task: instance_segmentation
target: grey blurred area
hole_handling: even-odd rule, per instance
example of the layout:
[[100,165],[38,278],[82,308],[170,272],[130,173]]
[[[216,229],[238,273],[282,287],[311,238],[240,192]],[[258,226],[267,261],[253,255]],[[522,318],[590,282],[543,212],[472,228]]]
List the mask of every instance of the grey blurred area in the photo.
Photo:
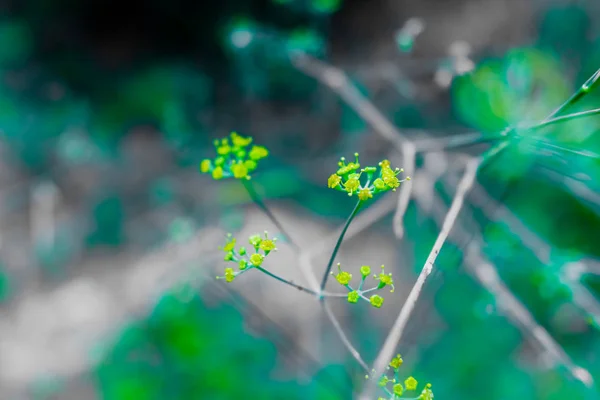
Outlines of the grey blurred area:
[[[102,355],[102,346],[125,322],[147,313],[163,291],[186,282],[197,288],[222,271],[222,262],[211,262],[228,229],[221,216],[215,216],[219,200],[213,196],[217,183],[198,173],[196,166],[179,169],[170,150],[146,132],[135,131],[123,142],[121,150],[127,154],[128,165],[112,165],[103,161],[82,167],[56,164],[56,171],[35,176],[0,161],[0,247],[13,292],[9,300],[0,305],[0,398],[10,400],[34,399],[31,388],[43,377],[55,376],[65,389],[58,398],[68,400],[94,399],[95,391],[87,373]],[[457,60],[458,73],[470,71],[481,53],[500,55],[512,47],[530,44],[534,25],[550,1],[530,0],[389,0],[351,2],[334,17],[329,64],[368,83],[374,108],[385,107],[402,96],[408,103],[416,98],[446,107],[449,101],[447,91],[454,74],[439,69],[439,60]],[[411,245],[395,237],[392,224],[398,193],[389,193],[357,218],[338,257],[342,265],[390,265],[398,283],[395,294],[373,323],[389,327],[414,283],[413,260],[399,256]],[[330,329],[315,300],[256,274],[247,274],[244,286],[231,288],[254,303],[276,323],[295,333],[296,347],[315,359],[346,359],[346,350],[341,344],[324,350],[318,337]],[[323,183],[341,154],[326,147],[338,140],[347,155],[357,150],[373,159],[388,157],[401,166],[405,160],[370,121],[366,125],[367,139],[344,139],[335,121],[309,119],[303,129],[318,154],[307,160],[293,159],[308,182]],[[268,204],[309,256],[316,275],[320,277],[341,222],[323,220],[292,201],[282,199]],[[85,235],[93,224],[84,205],[101,185],[124,193],[126,246],[86,250]],[[466,160],[466,154],[432,152],[413,176],[413,200],[420,209],[433,213],[444,206],[435,202],[434,183],[442,178],[454,189]],[[236,233],[240,238],[262,230],[278,231],[252,204],[242,204],[234,217],[244,221]],[[287,120],[274,108],[262,105],[249,105],[255,117],[252,130],[297,123],[300,111]],[[138,203],[142,188],[159,179],[171,188],[179,200],[166,206]],[[288,266],[282,276],[304,284],[297,255],[284,242],[269,261],[276,268]],[[416,142],[462,132],[451,130],[402,129],[402,133]],[[398,52],[397,34],[404,28],[418,32],[411,54]],[[321,81],[319,91],[334,117],[342,107],[334,90]],[[342,299],[331,307],[343,325],[353,324]],[[40,265],[38,254],[55,249],[58,259],[49,265]],[[82,135],[80,143],[92,157],[98,149]],[[78,254],[65,264],[60,261],[61,251]],[[400,79],[408,85],[400,94],[392,88]],[[226,132],[230,127],[216,126],[214,132]],[[599,33],[596,19],[590,34]],[[437,324],[434,316],[424,323]],[[600,5],[590,2],[588,7],[598,9]],[[345,199],[340,199],[340,207],[347,207]]]

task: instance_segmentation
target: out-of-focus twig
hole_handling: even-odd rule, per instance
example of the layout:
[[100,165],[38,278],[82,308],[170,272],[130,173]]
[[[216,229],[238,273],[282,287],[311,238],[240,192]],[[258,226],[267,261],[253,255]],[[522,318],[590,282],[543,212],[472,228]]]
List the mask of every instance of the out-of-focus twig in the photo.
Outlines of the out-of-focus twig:
[[566,283],[572,288],[573,302],[587,313],[587,316],[593,321],[596,326],[600,326],[600,304],[594,295],[590,291],[581,281],[582,276],[587,273],[599,273],[596,263],[594,263],[589,260],[583,260],[575,262],[567,263],[561,270],[561,280]]
[[[382,137],[388,141],[401,153],[404,165],[403,166],[408,176],[415,171],[415,156],[416,150],[414,144],[407,138],[374,106],[372,102],[359,91],[342,70],[303,54],[292,55],[292,62],[294,66],[304,73],[313,77],[336,93]],[[394,221],[394,231],[397,237],[402,237],[404,231],[403,224],[403,218],[409,203],[412,186],[412,181],[406,181],[401,185]]]
[[[542,326],[538,324],[527,309],[506,286],[498,275],[496,267],[482,257],[480,250],[484,239],[478,234],[470,235],[461,224],[457,224],[452,236],[463,242],[473,236],[467,248],[464,260],[467,268],[495,297],[508,315],[512,319],[520,326],[526,334],[530,335],[551,358],[555,363],[563,365],[568,369],[572,376],[589,386],[594,382],[588,371],[574,364],[562,348]],[[541,262],[549,262],[550,252],[550,245],[534,233],[523,223],[506,207],[496,202],[488,195],[483,187],[475,184],[472,193],[473,204],[481,208],[489,219],[506,222],[522,240],[525,247],[529,248]],[[436,205],[433,209],[438,219],[442,219],[444,205],[439,198],[436,198]]]
[[475,145],[476,144],[485,143],[505,137],[505,135],[497,134],[499,135],[487,135],[477,132],[469,132],[455,135],[436,138],[429,138],[416,140],[415,143],[416,150],[421,153],[426,152],[448,150]]
[[357,349],[354,347],[345,334],[339,322],[333,313],[328,303],[323,301],[323,308],[326,314],[330,320],[336,331],[341,340],[346,347],[365,372],[368,372],[368,365],[364,362]]
[[[464,263],[467,268],[481,283],[488,290],[492,293],[508,316],[520,327],[524,333],[530,336],[550,358],[556,365],[564,365],[572,376],[589,386],[594,382],[588,371],[574,364],[562,348],[542,326],[538,324],[527,309],[502,281],[497,272],[496,267],[483,257],[480,250],[484,239],[478,234],[469,233],[461,223],[457,223],[451,235],[458,242],[470,241],[465,252]],[[513,214],[506,208],[494,202],[480,185],[474,184],[472,195],[474,203],[479,205],[490,219],[500,219],[509,224],[516,234],[523,238],[524,245],[531,249],[542,260],[549,257],[549,245],[531,231]],[[442,220],[445,214],[444,210],[445,206],[440,197],[435,195],[435,204],[432,210],[436,219]],[[531,247],[540,246],[537,250]],[[451,186],[455,181],[450,181]],[[474,225],[472,219],[470,225]],[[464,217],[469,220],[469,216]]]
[[[449,210],[445,218],[440,232],[415,283],[397,317],[374,363],[374,376],[379,376],[384,373],[385,368],[392,357],[399,342],[410,317],[428,277],[432,272],[434,263],[454,224],[461,210],[465,198],[469,190],[473,185],[475,181],[477,172],[483,160],[482,158],[474,158],[467,163],[463,177],[458,185],[457,190]],[[370,381],[359,399],[364,400],[369,399],[373,394],[375,387],[375,381]]]
[[551,336],[547,331],[536,322],[534,318],[524,305],[520,302],[504,284],[501,280],[494,266],[482,258],[479,249],[481,244],[476,241],[469,243],[465,257],[465,264],[485,287],[492,293],[508,314],[516,322],[524,328],[525,332],[529,333],[536,341],[554,361],[566,367],[572,376],[589,387],[593,385],[593,379],[589,371],[579,366],[575,365],[563,349]]

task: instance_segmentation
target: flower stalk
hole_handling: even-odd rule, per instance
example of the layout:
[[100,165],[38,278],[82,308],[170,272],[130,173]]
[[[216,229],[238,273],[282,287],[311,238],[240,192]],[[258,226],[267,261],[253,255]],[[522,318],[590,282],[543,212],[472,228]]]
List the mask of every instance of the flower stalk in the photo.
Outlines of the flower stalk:
[[348,218],[339,236],[332,253],[325,270],[320,286],[320,291],[323,292],[327,283],[331,270],[333,263],[338,252],[345,235],[352,221],[357,214],[363,203],[360,199],[356,204],[352,212]]

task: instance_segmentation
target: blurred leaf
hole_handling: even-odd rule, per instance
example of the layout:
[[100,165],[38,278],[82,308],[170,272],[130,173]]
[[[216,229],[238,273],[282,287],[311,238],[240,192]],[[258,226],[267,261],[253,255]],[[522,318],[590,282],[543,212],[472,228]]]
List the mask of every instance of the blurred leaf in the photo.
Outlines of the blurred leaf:
[[537,49],[518,49],[508,52],[503,60],[487,60],[480,64],[473,73],[456,79],[452,88],[457,115],[474,128],[490,133],[500,131],[507,126],[521,123],[538,121],[567,99],[570,93],[568,84],[557,61],[549,55]]

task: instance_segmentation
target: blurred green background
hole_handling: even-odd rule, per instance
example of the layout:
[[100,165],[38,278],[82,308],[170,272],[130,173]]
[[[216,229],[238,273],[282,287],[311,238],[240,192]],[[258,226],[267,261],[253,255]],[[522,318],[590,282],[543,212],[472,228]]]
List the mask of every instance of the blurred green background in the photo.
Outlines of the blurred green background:
[[[514,124],[538,122],[569,97],[600,65],[600,7],[593,2],[514,0],[372,0],[134,1],[0,0],[0,268],[0,399],[30,399],[351,399],[364,387],[364,377],[314,303],[301,294],[284,304],[277,303],[285,288],[260,284],[262,276],[228,285],[212,278],[224,268],[217,250],[225,232],[266,229],[239,182],[212,182],[197,171],[201,158],[212,156],[212,140],[235,130],[270,148],[271,154],[253,181],[307,248],[343,222],[353,207],[343,195],[326,189],[325,182],[340,156],[360,152],[370,164],[385,157],[404,162],[357,111],[328,87],[295,67],[290,56],[301,52],[340,68],[372,104],[411,140],[434,139],[473,132],[481,139]],[[548,400],[600,398],[597,387],[577,381],[588,371],[593,382],[600,377],[600,208],[598,159],[550,149],[534,140],[515,144],[480,172],[477,190],[467,200],[456,229],[443,250],[398,350],[405,357],[404,373],[433,384],[435,399]],[[392,207],[380,221],[371,221],[341,253],[350,269],[369,261],[385,264],[401,282],[388,307],[380,310],[340,302],[335,308],[367,363],[372,363],[401,305],[427,257],[456,188],[465,156],[482,153],[485,144],[418,156],[414,195],[405,217],[406,236],[399,242],[392,233]],[[585,118],[539,131],[547,142],[560,146],[598,154],[600,118]],[[574,112],[599,107],[600,94],[593,93]],[[298,262],[289,254],[277,268],[293,274]],[[499,279],[490,284],[482,260],[492,267]]]

